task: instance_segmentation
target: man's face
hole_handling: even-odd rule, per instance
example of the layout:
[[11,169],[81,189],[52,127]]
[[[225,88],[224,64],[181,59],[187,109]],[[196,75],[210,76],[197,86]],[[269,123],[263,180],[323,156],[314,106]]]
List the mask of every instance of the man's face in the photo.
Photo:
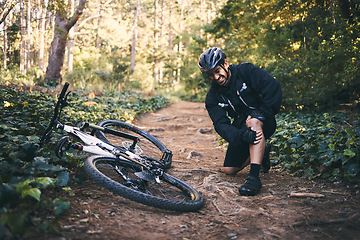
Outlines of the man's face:
[[221,86],[223,86],[226,82],[227,76],[227,72],[224,70],[228,68],[228,63],[225,59],[225,64],[224,62],[223,67],[219,65],[212,69],[208,72],[207,73],[208,77],[214,82]]

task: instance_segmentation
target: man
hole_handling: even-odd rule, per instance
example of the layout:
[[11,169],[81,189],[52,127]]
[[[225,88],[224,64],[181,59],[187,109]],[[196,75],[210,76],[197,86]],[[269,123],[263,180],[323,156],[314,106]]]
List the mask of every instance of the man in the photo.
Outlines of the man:
[[245,183],[239,189],[240,194],[246,196],[254,196],[259,192],[262,186],[259,175],[261,168],[265,174],[270,168],[270,161],[269,157],[270,149],[270,145],[266,144],[266,140],[275,132],[276,126],[275,114],[279,112],[282,99],[281,89],[278,81],[265,71],[257,67],[250,63],[244,63],[237,65],[230,65],[226,59],[225,53],[220,49],[215,46],[203,52],[199,58],[198,65],[202,73],[207,75],[212,82],[212,85],[206,97],[205,104],[209,115],[213,122],[214,127],[217,133],[229,143],[224,162],[224,173],[230,175],[234,175],[245,167],[250,164],[250,171]]

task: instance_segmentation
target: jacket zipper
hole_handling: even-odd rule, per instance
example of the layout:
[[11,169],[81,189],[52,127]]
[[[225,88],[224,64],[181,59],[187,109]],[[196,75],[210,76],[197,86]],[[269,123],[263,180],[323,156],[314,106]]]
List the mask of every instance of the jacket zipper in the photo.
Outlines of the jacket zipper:
[[240,94],[239,91],[240,90],[237,90],[237,94],[239,98],[243,103],[243,104],[249,108],[250,109],[254,110],[257,108],[248,105],[243,99]]

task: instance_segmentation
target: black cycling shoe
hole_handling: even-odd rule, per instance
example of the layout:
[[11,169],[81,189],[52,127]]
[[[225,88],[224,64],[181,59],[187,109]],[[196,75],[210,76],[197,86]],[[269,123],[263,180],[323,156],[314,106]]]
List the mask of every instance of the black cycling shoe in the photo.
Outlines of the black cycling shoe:
[[271,145],[267,143],[266,142],[265,149],[263,159],[261,164],[262,168],[262,172],[265,173],[266,173],[270,170],[271,166],[270,157],[269,155],[271,150]]
[[245,184],[239,188],[239,191],[240,195],[245,196],[253,196],[257,194],[260,190],[262,186],[262,184],[259,178],[253,177],[254,176],[249,176]]

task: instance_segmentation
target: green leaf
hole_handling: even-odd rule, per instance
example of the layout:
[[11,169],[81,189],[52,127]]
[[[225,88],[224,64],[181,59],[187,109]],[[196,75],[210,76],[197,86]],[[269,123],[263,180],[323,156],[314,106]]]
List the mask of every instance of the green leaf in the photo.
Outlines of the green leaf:
[[29,188],[31,189],[27,189],[22,192],[22,196],[23,198],[27,196],[30,196],[34,198],[39,201],[40,201],[40,199],[41,191],[37,188]]
[[345,130],[354,140],[355,138],[355,136],[353,131],[349,128],[345,128]]
[[57,186],[66,186],[69,182],[69,172],[61,172],[59,175],[55,184]]
[[356,153],[355,153],[349,149],[345,149],[343,153],[344,155],[349,157],[352,158],[356,156]]
[[56,216],[59,215],[69,208],[70,204],[69,202],[65,202],[62,200],[58,198],[54,200],[53,204],[55,207],[55,214]]
[[40,177],[36,179],[36,183],[38,183],[44,186],[44,187],[53,186],[54,186],[54,180],[52,178],[48,177]]
[[16,191],[21,194],[22,194],[22,192],[28,189],[30,189],[30,183],[34,182],[31,180],[26,180],[20,183],[16,186]]

